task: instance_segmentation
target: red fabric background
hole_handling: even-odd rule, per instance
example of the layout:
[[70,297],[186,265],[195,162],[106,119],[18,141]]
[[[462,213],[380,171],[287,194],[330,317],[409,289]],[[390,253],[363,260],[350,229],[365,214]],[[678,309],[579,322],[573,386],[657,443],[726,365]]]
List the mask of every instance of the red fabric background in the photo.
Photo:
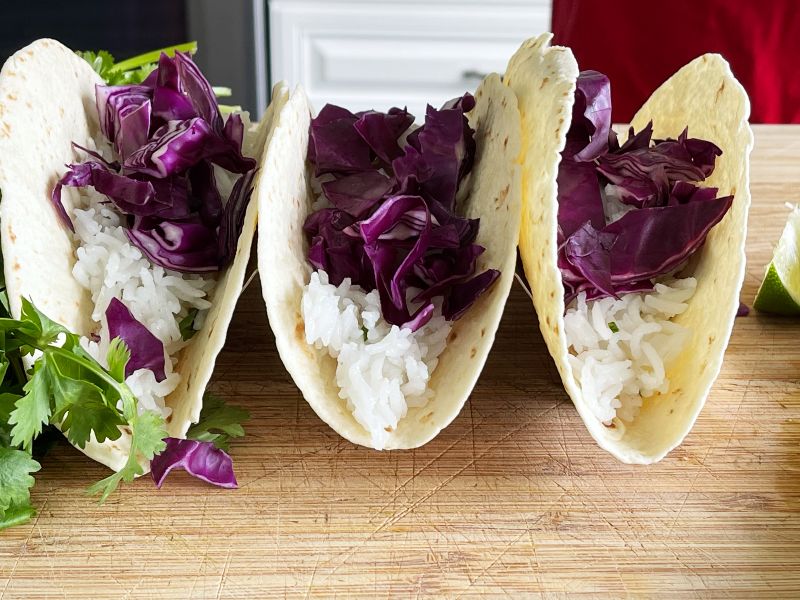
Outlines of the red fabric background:
[[612,102],[615,122],[628,122],[637,109],[662,82],[687,62],[706,52],[719,52],[730,62],[734,73],[748,91],[752,105],[751,121],[758,123],[800,123],[800,0],[553,0],[552,29],[554,33],[554,43],[571,47],[581,70],[594,69],[609,75],[612,86]]

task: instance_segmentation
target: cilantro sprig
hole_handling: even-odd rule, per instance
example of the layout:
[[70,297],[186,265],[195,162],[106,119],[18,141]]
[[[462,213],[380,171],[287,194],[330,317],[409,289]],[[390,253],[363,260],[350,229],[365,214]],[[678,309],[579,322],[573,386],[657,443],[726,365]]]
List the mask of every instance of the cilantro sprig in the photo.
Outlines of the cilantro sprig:
[[197,49],[197,42],[193,41],[152,51],[118,62],[114,58],[109,52],[102,50],[96,52],[90,51],[76,51],[77,55],[87,61],[98,74],[109,85],[121,85],[140,84],[157,66],[162,51],[172,58],[176,51],[194,53]]
[[[171,46],[147,52],[119,62],[107,51],[76,51],[76,54],[90,64],[94,71],[109,85],[125,85],[140,84],[157,68],[160,55],[165,53],[172,58],[177,51],[193,54],[197,51],[198,46],[196,40],[185,43]],[[217,98],[229,97],[233,94],[230,87],[215,86],[211,88]],[[241,111],[241,107],[225,107],[227,108]]]
[[0,363],[0,369],[7,373],[10,364],[35,353],[37,357],[28,379],[17,392],[9,391],[0,394],[0,450],[2,454],[0,476],[0,527],[18,524],[35,513],[30,503],[29,489],[34,484],[30,473],[38,471],[39,465],[31,456],[34,441],[48,424],[57,424],[72,443],[82,449],[93,435],[98,442],[120,439],[122,433],[119,427],[127,426],[131,433],[131,446],[128,460],[122,469],[90,488],[90,494],[101,494],[101,503],[113,492],[121,481],[130,481],[145,471],[139,461],[148,461],[165,448],[166,429],[162,415],[152,411],[139,412],[136,398],[124,381],[125,367],[130,357],[129,349],[119,338],[111,342],[106,358],[109,368],[105,368],[80,345],[80,337],[50,319],[27,300],[23,299],[20,319],[0,317],[0,337],[5,342]]
[[207,392],[204,397],[202,410],[199,421],[188,430],[186,439],[192,439],[204,442],[212,442],[218,448],[227,452],[229,448],[230,439],[244,436],[245,434],[242,423],[250,419],[249,411],[241,408],[227,405],[224,400]]

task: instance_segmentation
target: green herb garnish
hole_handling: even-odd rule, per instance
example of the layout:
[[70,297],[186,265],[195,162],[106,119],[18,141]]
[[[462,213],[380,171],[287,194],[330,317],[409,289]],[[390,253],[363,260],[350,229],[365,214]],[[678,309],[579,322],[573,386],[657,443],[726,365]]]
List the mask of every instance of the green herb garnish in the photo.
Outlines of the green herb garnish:
[[228,406],[225,401],[207,392],[204,397],[202,410],[199,422],[191,427],[187,433],[187,438],[205,442],[213,442],[217,448],[227,451],[229,447],[230,438],[242,437],[245,433],[241,423],[248,420],[250,416],[248,411],[238,407]]
[[158,60],[162,52],[172,57],[176,51],[194,53],[197,49],[197,42],[193,41],[152,51],[118,62],[114,58],[109,52],[102,50],[97,52],[89,51],[76,51],[77,55],[87,61],[92,67],[108,85],[121,85],[140,84],[157,66]]
[[184,318],[180,320],[179,325],[180,333],[183,341],[187,341],[193,337],[198,331],[194,328],[194,322],[199,311],[195,308],[192,308]]
[[609,322],[608,325],[609,329],[614,333],[619,333],[619,329],[616,323],[612,321],[613,322]]
[[[93,433],[98,442],[120,439],[122,426],[129,428],[132,436],[130,457],[122,469],[90,488],[90,493],[101,494],[102,503],[121,481],[129,481],[144,472],[138,460],[148,461],[165,447],[166,428],[162,416],[152,411],[138,412],[137,400],[124,381],[125,367],[130,357],[127,346],[119,339],[112,340],[107,354],[108,370],[101,365],[80,346],[80,337],[51,320],[27,300],[23,299],[20,319],[0,317],[1,367],[3,377],[0,407],[0,528],[24,522],[35,513],[30,504],[29,488],[34,484],[30,474],[41,467],[31,456],[34,441],[48,424],[58,424],[70,442],[83,449]],[[27,380],[8,365],[21,363],[21,357],[40,353]]]

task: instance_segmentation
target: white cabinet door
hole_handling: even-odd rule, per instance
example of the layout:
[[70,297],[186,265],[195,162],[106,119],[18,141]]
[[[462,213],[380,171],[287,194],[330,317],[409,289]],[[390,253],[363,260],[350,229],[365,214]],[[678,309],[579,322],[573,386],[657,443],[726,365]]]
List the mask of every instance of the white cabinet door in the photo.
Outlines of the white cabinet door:
[[486,73],[503,71],[510,56],[524,39],[548,30],[550,19],[550,0],[447,1],[350,0],[346,1],[273,0],[269,3],[271,80],[303,84],[316,110],[327,102],[340,104],[352,110],[376,109],[385,110],[392,106],[406,106],[419,118],[423,117],[427,102],[435,105],[474,89]]

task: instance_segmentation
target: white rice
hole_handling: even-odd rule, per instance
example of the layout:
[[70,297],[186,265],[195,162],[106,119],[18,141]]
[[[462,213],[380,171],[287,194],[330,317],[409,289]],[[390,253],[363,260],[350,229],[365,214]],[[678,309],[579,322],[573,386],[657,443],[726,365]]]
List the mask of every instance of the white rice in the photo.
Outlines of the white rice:
[[[181,337],[179,322],[193,308],[200,310],[199,317],[211,306],[207,299],[215,284],[214,276],[179,273],[154,265],[128,239],[121,224],[121,217],[104,196],[89,188],[83,188],[77,196],[80,201],[72,211],[72,219],[75,229],[75,238],[78,244],[73,275],[78,282],[91,293],[94,309],[91,316],[97,327],[95,332],[100,341],[83,338],[82,343],[89,353],[105,366],[107,349],[110,341],[105,312],[112,298],[120,299],[139,321],[165,345],[165,363],[167,378],[159,383],[149,369],[139,369],[125,380],[139,401],[139,410],[158,410],[166,417],[171,411],[164,406],[164,398],[174,390],[181,378],[173,370],[176,353],[186,344]],[[193,326],[198,329],[203,319],[196,318]]]
[[673,317],[685,311],[696,288],[696,280],[691,277],[682,279],[665,278],[650,292],[625,294],[618,299],[610,297],[587,302],[585,293],[581,293],[569,306],[565,315],[565,331],[571,355],[569,359],[573,374],[581,387],[583,397],[597,418],[608,426],[614,426],[619,437],[624,433],[626,423],[630,423],[639,412],[644,399],[668,391],[670,382],[666,375],[670,363],[683,351],[689,338],[689,330],[670,321]]
[[340,397],[346,401],[356,420],[371,434],[373,447],[382,450],[390,434],[411,407],[424,407],[432,394],[428,388],[428,383],[446,343],[452,325],[441,314],[441,307],[437,305],[433,318],[416,332],[387,323],[381,315],[379,294],[376,290],[366,293],[360,286],[353,286],[347,278],[338,287],[331,284],[325,271],[313,272],[303,294],[302,307],[307,343],[324,350],[337,361],[336,379]]

